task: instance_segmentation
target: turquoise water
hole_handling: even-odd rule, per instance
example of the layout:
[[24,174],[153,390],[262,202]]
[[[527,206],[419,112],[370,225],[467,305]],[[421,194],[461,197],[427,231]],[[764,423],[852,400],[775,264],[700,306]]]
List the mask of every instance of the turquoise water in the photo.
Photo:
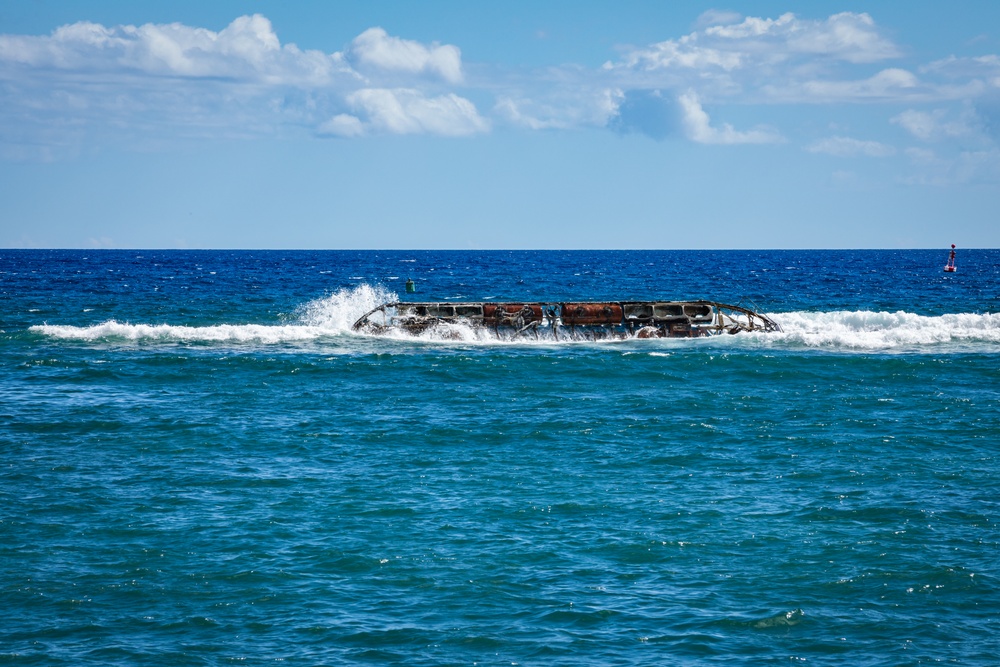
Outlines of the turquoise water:
[[[959,250],[957,274],[942,273],[947,251],[529,252],[0,251],[0,663],[24,665],[612,665],[795,664],[820,665],[995,665],[1000,647],[1000,250]],[[755,304],[782,324],[784,332],[700,339],[586,343],[372,338],[350,332],[352,321],[382,300],[402,298],[405,279],[415,279],[418,300],[703,298]]]

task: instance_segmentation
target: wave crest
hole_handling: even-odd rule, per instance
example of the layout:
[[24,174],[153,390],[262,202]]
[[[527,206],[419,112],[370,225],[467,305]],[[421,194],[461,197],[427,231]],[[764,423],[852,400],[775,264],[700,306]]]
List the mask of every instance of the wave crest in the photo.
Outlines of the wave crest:
[[[1000,314],[949,314],[930,316],[901,311],[894,312],[859,310],[855,311],[791,312],[772,315],[782,328],[782,333],[746,334],[713,338],[718,344],[730,346],[750,345],[777,348],[803,348],[852,351],[926,351],[930,348],[945,351],[976,351],[1000,349]],[[399,295],[381,286],[363,284],[350,289],[346,288],[303,304],[286,323],[272,325],[260,324],[222,324],[203,326],[167,324],[133,324],[112,320],[90,326],[38,325],[29,328],[32,332],[63,340],[148,343],[273,344],[302,342],[354,333],[351,328],[356,320],[383,303],[397,301]],[[501,342],[486,333],[456,324],[440,327],[416,336],[401,334],[392,338],[453,343]],[[528,339],[515,339],[509,343],[534,343]],[[563,341],[545,340],[540,342],[549,345]]]
[[350,289],[342,289],[326,297],[306,303],[297,310],[297,316],[303,325],[317,327],[329,331],[341,333],[349,332],[354,323],[361,317],[384,303],[398,301],[399,295],[381,286],[362,284]]
[[1000,314],[949,314],[929,316],[901,311],[894,312],[858,311],[831,311],[827,312],[791,312],[773,316],[781,325],[783,333],[777,337],[783,342],[821,348],[845,348],[855,350],[889,350],[955,344],[1000,343]]
[[54,325],[38,325],[30,327],[28,331],[63,340],[168,343],[248,343],[271,344],[306,341],[349,333],[354,322],[363,315],[382,303],[399,299],[394,293],[379,286],[361,285],[352,289],[342,289],[328,296],[308,302],[296,310],[295,321],[276,325],[252,324],[225,324],[201,326],[162,324],[134,324],[112,320],[90,326]]

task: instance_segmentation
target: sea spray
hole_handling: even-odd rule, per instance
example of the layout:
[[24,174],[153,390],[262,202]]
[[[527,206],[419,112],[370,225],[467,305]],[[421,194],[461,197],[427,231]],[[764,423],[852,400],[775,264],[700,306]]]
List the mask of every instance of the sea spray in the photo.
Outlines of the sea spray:
[[346,288],[324,297],[309,302],[297,309],[296,313],[300,322],[306,325],[343,333],[351,331],[353,324],[361,317],[382,304],[398,301],[398,295],[390,290],[380,285],[361,284],[353,288]]
[[155,325],[122,323],[113,320],[91,326],[81,327],[62,325],[39,325],[31,327],[30,331],[59,339],[94,342],[159,344],[198,343],[208,344],[217,343],[248,343],[271,344],[294,341],[311,340],[328,333],[319,328],[296,325],[237,325],[227,324],[197,327],[162,324]]
[[930,316],[901,311],[893,312],[858,311],[809,312],[793,312],[777,314],[774,318],[781,323],[783,333],[766,340],[781,347],[805,347],[847,351],[870,351],[957,352],[971,350],[988,351],[1000,348],[1000,314],[955,313]]
[[351,331],[351,326],[356,319],[379,304],[395,299],[396,295],[383,288],[361,285],[351,289],[342,289],[331,295],[308,302],[297,310],[294,321],[276,325],[254,324],[222,324],[202,326],[192,326],[173,324],[135,324],[112,320],[89,326],[55,325],[37,325],[30,327],[29,331],[57,339],[113,343],[172,344],[182,343],[221,344],[275,344],[313,340],[324,337],[337,336]]
[[[957,313],[929,316],[906,312],[859,311],[793,312],[775,314],[774,319],[782,326],[782,332],[744,333],[737,336],[714,336],[708,339],[665,339],[634,342],[648,347],[705,345],[736,349],[765,347],[792,350],[804,348],[820,351],[863,353],[884,351],[898,353],[923,353],[1000,352],[1000,314]],[[379,305],[396,300],[397,295],[381,287],[364,284],[307,302],[297,309],[289,322],[276,325],[254,324],[221,324],[205,326],[190,326],[174,324],[132,324],[113,320],[89,326],[55,325],[34,325],[28,331],[56,339],[111,343],[172,344],[261,344],[270,345],[356,335],[352,330],[354,321]],[[388,345],[393,341],[419,341],[443,344],[536,345],[544,346],[578,344],[582,341],[555,340],[548,331],[537,337],[530,334],[500,341],[490,329],[477,329],[457,323],[443,323],[437,327],[415,335],[401,331],[383,338]]]

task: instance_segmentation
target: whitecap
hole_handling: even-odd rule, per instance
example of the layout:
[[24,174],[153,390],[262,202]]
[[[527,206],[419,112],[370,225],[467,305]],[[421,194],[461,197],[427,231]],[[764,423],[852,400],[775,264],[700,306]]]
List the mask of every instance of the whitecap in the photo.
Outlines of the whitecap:
[[901,311],[866,311],[792,312],[773,315],[774,319],[781,325],[782,333],[775,336],[774,341],[814,348],[829,348],[851,350],[905,350],[954,345],[1000,344],[1000,314],[959,313],[930,316]]
[[273,344],[306,341],[348,333],[356,320],[382,303],[398,300],[397,295],[383,288],[363,284],[351,289],[346,289],[306,303],[295,312],[296,320],[280,324],[220,324],[200,326],[168,324],[131,323],[112,320],[88,326],[56,325],[45,324],[29,327],[30,331],[58,339],[85,341],[120,341],[142,343],[240,343]]

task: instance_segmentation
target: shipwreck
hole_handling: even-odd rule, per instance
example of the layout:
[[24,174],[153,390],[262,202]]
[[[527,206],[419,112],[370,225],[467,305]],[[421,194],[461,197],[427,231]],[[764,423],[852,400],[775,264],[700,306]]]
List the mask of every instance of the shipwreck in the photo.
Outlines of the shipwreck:
[[557,340],[594,340],[643,338],[687,338],[746,332],[772,332],[782,330],[773,319],[748,307],[703,300],[689,301],[561,302],[395,302],[382,304],[359,318],[352,327],[355,331],[375,335],[407,334],[417,336],[427,334],[435,337],[460,338],[468,331],[474,336],[508,340],[521,337],[550,338]]

